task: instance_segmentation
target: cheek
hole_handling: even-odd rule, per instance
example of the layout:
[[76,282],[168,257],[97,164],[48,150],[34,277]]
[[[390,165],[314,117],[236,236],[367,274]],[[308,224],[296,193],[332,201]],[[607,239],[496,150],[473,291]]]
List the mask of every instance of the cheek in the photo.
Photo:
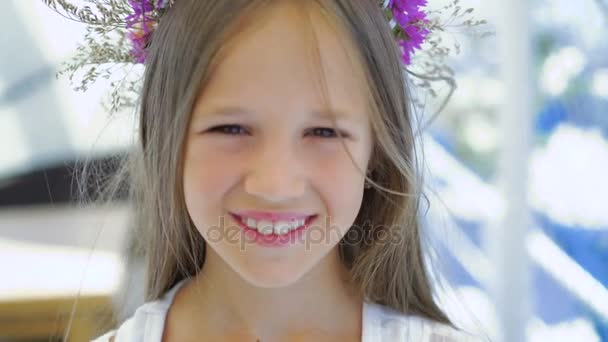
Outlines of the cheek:
[[314,172],[314,186],[324,202],[333,225],[337,225],[343,232],[350,227],[354,221],[360,209],[363,197],[363,174],[367,166],[367,157],[363,149],[358,149],[354,147],[349,148],[354,159],[362,171],[357,170],[348,155],[340,144],[338,148],[341,152],[333,154],[332,158],[328,158],[316,164]]
[[230,158],[226,158],[224,154],[219,150],[197,146],[187,149],[185,156],[183,177],[185,202],[190,215],[196,225],[199,229],[210,224],[216,224],[223,210],[223,196],[235,183],[238,176],[236,173],[238,169],[238,165],[233,165],[234,161]]

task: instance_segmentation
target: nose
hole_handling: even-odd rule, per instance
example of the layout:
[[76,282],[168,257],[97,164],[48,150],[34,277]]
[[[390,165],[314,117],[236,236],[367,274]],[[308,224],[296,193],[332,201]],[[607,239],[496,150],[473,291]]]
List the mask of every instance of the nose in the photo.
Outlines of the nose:
[[306,188],[306,181],[302,166],[303,166],[302,160],[298,156],[297,149],[293,148],[291,144],[275,138],[274,141],[269,141],[254,152],[250,160],[250,168],[245,180],[245,190],[250,194],[260,198],[262,200],[273,203],[286,202],[300,198],[304,195]]

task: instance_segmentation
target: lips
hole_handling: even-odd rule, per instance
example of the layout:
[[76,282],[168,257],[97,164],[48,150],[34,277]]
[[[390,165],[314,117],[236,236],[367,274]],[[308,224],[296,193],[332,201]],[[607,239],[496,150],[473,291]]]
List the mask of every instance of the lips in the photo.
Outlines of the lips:
[[263,234],[256,229],[252,229],[242,222],[241,218],[232,213],[231,214],[238,224],[244,231],[247,237],[257,244],[268,247],[283,247],[292,244],[296,244],[300,241],[305,240],[303,236],[304,232],[312,223],[316,219],[317,215],[313,215],[306,219],[303,225],[289,231],[283,234],[277,234],[273,233],[267,234]]

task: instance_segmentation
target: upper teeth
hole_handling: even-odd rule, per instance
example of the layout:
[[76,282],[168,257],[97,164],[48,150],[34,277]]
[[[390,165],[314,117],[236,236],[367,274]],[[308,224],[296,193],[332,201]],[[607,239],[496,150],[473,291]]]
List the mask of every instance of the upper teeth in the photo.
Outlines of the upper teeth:
[[285,220],[281,220],[273,222],[268,220],[258,220],[251,218],[242,217],[241,221],[249,227],[253,229],[257,229],[260,233],[264,235],[268,235],[273,233],[278,235],[280,234],[284,234],[301,226],[304,225],[306,219],[304,218],[291,220],[289,221]]

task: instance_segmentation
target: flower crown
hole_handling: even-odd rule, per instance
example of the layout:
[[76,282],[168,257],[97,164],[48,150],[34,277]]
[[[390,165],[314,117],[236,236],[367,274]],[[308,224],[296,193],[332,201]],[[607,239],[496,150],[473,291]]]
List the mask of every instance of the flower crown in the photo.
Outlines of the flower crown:
[[[116,65],[129,66],[145,65],[147,49],[156,26],[162,19],[163,14],[170,10],[176,0],[87,0],[91,5],[77,6],[65,0],[41,0],[49,7],[64,17],[86,24],[85,43],[78,46],[76,54],[71,62],[64,63],[58,75],[68,74],[70,82],[75,83],[74,77],[80,74],[80,84],[73,89],[85,92],[99,77],[111,79],[116,70]],[[436,10],[427,9],[427,0],[383,0],[378,2],[382,9],[400,48],[404,69],[417,80],[414,85],[427,91],[433,98],[437,95],[430,83],[443,82],[449,86],[449,93],[440,109],[445,106],[456,86],[452,70],[444,61],[453,52],[459,53],[460,49],[458,42],[454,42],[452,47],[446,46],[443,35],[448,27],[475,27],[486,24],[485,20],[476,20],[472,18],[473,8],[463,9],[459,4],[459,0],[452,0],[445,6]],[[142,75],[133,77],[131,67],[124,76],[110,83],[111,89],[108,110],[113,113],[124,107],[134,106],[142,84]],[[422,106],[421,102],[414,97],[414,104]],[[445,13],[451,13],[444,23]]]

